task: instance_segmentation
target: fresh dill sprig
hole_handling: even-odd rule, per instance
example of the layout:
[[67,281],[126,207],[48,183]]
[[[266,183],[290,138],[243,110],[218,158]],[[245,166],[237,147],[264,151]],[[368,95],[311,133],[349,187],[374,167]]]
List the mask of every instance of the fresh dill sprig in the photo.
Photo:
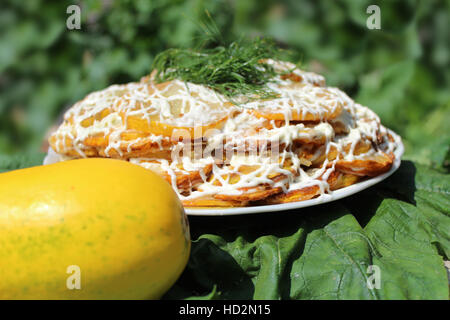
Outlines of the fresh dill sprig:
[[[273,98],[277,95],[267,87],[267,83],[271,82],[277,74],[271,65],[264,63],[264,59],[277,59],[280,55],[281,50],[276,45],[273,40],[266,38],[256,38],[251,41],[236,41],[227,45],[221,44],[214,48],[200,48],[196,50],[186,49],[169,49],[159,54],[155,58],[152,66],[155,73],[155,82],[162,82],[177,79],[207,86],[222,94],[231,100],[238,96],[245,96],[248,100]],[[216,33],[216,29],[211,29]]]
[[209,44],[215,46],[226,46],[227,44],[222,33],[214,20],[208,10],[205,10],[205,16],[198,22],[194,21],[194,23],[198,25],[199,29],[203,30],[203,34],[200,38],[204,41],[198,42],[200,47],[204,47]]

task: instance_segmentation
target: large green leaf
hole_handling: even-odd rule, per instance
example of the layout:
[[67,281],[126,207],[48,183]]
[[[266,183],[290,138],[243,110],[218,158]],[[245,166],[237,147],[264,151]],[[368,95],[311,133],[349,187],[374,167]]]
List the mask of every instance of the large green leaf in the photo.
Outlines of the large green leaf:
[[[165,296],[169,299],[178,298],[243,299],[448,299],[448,284],[443,258],[448,259],[450,254],[450,180],[449,176],[405,160],[398,172],[384,182],[363,192],[337,202],[297,211],[226,217],[190,217],[193,242],[192,254],[187,267],[179,281]],[[370,289],[367,283],[372,281],[370,265],[378,266],[380,273],[380,288]]]

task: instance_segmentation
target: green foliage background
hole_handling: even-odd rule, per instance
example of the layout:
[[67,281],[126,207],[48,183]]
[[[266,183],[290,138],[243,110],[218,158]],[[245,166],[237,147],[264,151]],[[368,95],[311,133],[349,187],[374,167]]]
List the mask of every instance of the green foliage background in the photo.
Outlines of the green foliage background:
[[[298,213],[263,214],[255,223],[254,217],[192,218],[193,251],[186,271],[166,298],[315,298],[396,298],[447,298],[448,290],[442,259],[450,259],[450,181],[449,177],[450,113],[450,33],[449,22],[450,2],[434,0],[365,1],[263,0],[188,0],[84,1],[2,0],[0,4],[0,172],[42,163],[42,145],[49,128],[58,121],[62,111],[90,92],[112,84],[134,81],[149,73],[153,58],[160,51],[170,47],[189,47],[195,45],[201,32],[195,23],[204,16],[205,9],[209,11],[227,39],[246,36],[266,35],[274,37],[283,47],[290,48],[306,69],[324,74],[329,84],[340,87],[356,100],[377,112],[386,126],[402,135],[406,147],[405,162],[393,177],[379,185],[353,197]],[[385,275],[383,289],[374,294],[363,285],[366,279],[364,268],[371,263],[380,264]],[[67,7],[71,4],[81,5],[81,30],[66,29]],[[368,30],[366,7],[376,3],[381,9],[381,30]]]
[[[232,39],[242,35],[270,35],[293,51],[306,69],[323,73],[330,84],[342,88],[358,101],[369,106],[379,114],[386,125],[397,131],[405,138],[407,157],[423,163],[441,168],[448,166],[450,107],[450,88],[449,1],[329,1],[295,0],[274,1],[262,0],[191,0],[81,1],[5,0],[0,3],[0,154],[32,153],[39,149],[47,130],[63,110],[91,91],[101,89],[113,83],[122,83],[135,80],[149,72],[152,60],[157,53],[169,47],[189,47],[195,44],[201,32],[195,23],[203,17],[206,9],[210,12],[227,38]],[[81,30],[69,31],[66,27],[66,7],[71,4],[80,4],[82,13]],[[366,26],[366,8],[371,4],[378,4],[381,9],[381,30],[369,30]]]

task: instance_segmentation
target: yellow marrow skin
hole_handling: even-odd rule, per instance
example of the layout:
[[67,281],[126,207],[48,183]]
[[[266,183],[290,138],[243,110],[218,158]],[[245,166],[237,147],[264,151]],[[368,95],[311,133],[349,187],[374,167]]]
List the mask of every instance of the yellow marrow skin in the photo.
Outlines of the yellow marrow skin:
[[161,297],[175,282],[185,267],[190,253],[190,243],[188,223],[182,205],[168,183],[150,171],[125,161],[108,159],[80,159],[8,172],[0,175],[0,299],[156,299]]

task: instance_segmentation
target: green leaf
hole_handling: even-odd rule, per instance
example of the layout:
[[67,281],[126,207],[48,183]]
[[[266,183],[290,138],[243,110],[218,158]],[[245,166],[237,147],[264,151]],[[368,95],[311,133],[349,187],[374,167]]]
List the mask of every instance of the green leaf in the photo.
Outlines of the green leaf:
[[386,189],[396,193],[398,197],[404,199],[415,206],[420,211],[420,217],[423,221],[429,237],[429,241],[435,245],[441,254],[449,261],[450,257],[450,175],[441,173],[437,171],[424,166],[404,161],[398,172],[394,175],[389,184],[384,184]]
[[444,299],[448,294],[448,287],[446,281],[446,271],[441,267],[443,262],[432,241],[433,235],[429,227],[427,219],[417,208],[410,204],[391,199],[387,199],[382,202],[375,217],[371,220],[366,229],[368,236],[380,252],[380,256],[374,256],[373,265],[378,265],[381,271],[381,278],[380,295],[386,299]]
[[292,282],[291,297],[297,299],[379,299],[377,290],[370,290],[367,285],[369,275],[366,271],[368,265],[372,265],[373,257],[379,254],[364,233],[361,227],[352,215],[346,215],[319,230],[315,230],[309,234],[302,256],[293,264],[291,276]]

